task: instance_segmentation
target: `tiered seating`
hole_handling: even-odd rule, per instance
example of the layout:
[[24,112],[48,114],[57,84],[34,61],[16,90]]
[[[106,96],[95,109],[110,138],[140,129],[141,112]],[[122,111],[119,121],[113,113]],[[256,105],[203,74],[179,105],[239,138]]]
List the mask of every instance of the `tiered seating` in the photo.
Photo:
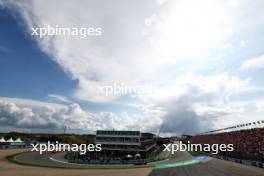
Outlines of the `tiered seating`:
[[234,151],[232,152],[222,152],[219,154],[226,156],[234,157],[237,158],[255,160],[259,161],[264,162],[264,128],[256,128],[254,129],[249,129],[245,130],[228,132],[215,134],[198,135],[191,138],[191,143],[200,144],[234,144]]

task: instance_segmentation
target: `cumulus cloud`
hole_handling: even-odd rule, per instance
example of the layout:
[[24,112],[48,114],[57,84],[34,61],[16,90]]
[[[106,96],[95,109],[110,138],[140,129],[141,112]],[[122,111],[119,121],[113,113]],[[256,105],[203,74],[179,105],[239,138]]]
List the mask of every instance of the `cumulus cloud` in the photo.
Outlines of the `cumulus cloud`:
[[[3,2],[3,6],[7,7],[17,12],[22,16],[30,33],[32,27],[44,27],[47,25],[54,26],[58,25],[64,27],[82,27],[93,26],[102,28],[102,36],[81,39],[73,36],[46,36],[42,39],[35,37],[36,41],[41,49],[60,65],[63,70],[73,79],[78,80],[78,86],[74,94],[75,97],[84,100],[99,102],[111,101],[118,96],[111,97],[98,94],[98,84],[112,84],[113,82],[134,83],[138,83],[144,81],[153,77],[156,71],[169,63],[175,63],[183,61],[186,57],[191,58],[192,62],[197,62],[197,55],[206,52],[224,39],[232,29],[232,19],[236,17],[235,13],[228,8],[228,4],[205,1],[194,2],[190,1],[169,1],[162,3],[164,1],[123,1],[117,0],[111,1],[87,1],[85,2],[56,0],[56,4],[61,4],[59,9],[52,0],[24,1],[10,1]],[[231,17],[226,15],[232,13]]]
[[168,112],[165,116],[161,126],[161,133],[182,134],[195,134],[198,132],[209,130],[212,126],[212,119],[208,120],[205,116],[200,116],[193,110],[187,105],[181,104],[184,102],[178,101],[177,101],[173,103],[168,107]]
[[187,93],[194,95],[198,92],[204,93],[203,96],[198,96],[197,99],[205,102],[209,100],[219,100],[215,96],[229,97],[232,95],[238,94],[252,90],[253,91],[257,87],[252,83],[250,79],[241,79],[237,76],[234,76],[226,72],[218,74],[210,75],[203,75],[187,74],[171,82],[170,84],[162,86],[158,91],[153,94],[148,95],[144,95],[145,101],[165,101],[168,99],[173,99],[178,98],[183,96]]
[[[234,118],[230,118],[233,114],[236,118],[235,122],[248,120],[248,118],[240,115],[244,110],[244,105],[231,100],[231,97],[237,94],[241,95],[249,91],[254,91],[255,88],[249,80],[243,80],[227,73],[209,76],[195,75],[191,74],[177,80],[170,85],[166,86],[157,94],[143,95],[137,98],[142,100],[142,104],[136,103],[132,103],[128,105],[136,109],[140,112],[135,114],[124,112],[118,114],[111,112],[103,112],[93,113],[85,111],[77,104],[67,105],[69,106],[50,103],[45,103],[38,101],[6,98],[2,98],[0,115],[1,121],[1,125],[8,125],[19,128],[25,128],[27,127],[34,128],[62,130],[66,126],[70,129],[80,129],[90,131],[101,129],[118,129],[123,130],[130,129],[155,132],[180,134],[184,133],[191,134],[206,131],[226,125],[234,123]],[[148,102],[152,102],[150,105]]]
[[[255,90],[255,86],[248,79],[244,80],[226,73],[222,74],[209,76],[195,75],[191,74],[174,82],[163,90],[164,93],[139,97],[143,103],[130,103],[129,106],[136,109],[141,112],[135,114],[124,112],[120,113],[104,112],[93,113],[85,111],[77,104],[67,105],[69,106],[30,100],[5,98],[1,98],[0,109],[0,125],[5,126],[10,126],[21,129],[25,128],[38,129],[48,129],[63,130],[65,125],[69,129],[80,129],[86,131],[92,131],[100,129],[138,130],[147,131],[164,134],[193,134],[206,131],[217,128],[224,127],[238,123],[247,122],[251,119],[244,112],[247,105],[236,101],[232,100],[232,96],[237,95],[242,95]],[[152,104],[147,103],[152,101]]]
[[[239,94],[240,96],[249,91],[254,91],[255,87],[251,84],[250,80],[242,80],[235,76],[231,76],[227,73],[219,74],[220,75],[204,76],[191,75],[185,77],[171,85],[171,89],[167,89],[167,96],[158,96],[152,97],[157,103],[166,112],[162,119],[161,129],[163,133],[173,133],[180,134],[184,133],[189,134],[193,134],[206,131],[213,129],[222,127],[226,125],[230,125],[233,123],[238,123],[245,122],[251,118],[240,115],[244,113],[245,104],[238,103],[237,101],[232,100],[232,96]],[[165,93],[161,95],[166,95]]]
[[[100,96],[97,92],[97,87],[98,83],[127,82],[134,82],[145,78],[157,65],[154,63],[145,68],[145,64],[150,62],[150,58],[142,56],[146,56],[141,51],[145,49],[141,40],[144,36],[141,35],[141,29],[144,25],[140,20],[150,13],[145,11],[146,8],[155,7],[155,3],[148,1],[139,4],[143,5],[139,9],[138,2],[132,2],[128,3],[123,1],[116,1],[115,3],[108,1],[101,3],[94,1],[79,2],[67,1],[67,2],[59,0],[55,2],[60,5],[60,9],[55,6],[53,1],[15,1],[9,0],[4,5],[19,13],[25,21],[30,34],[32,27],[44,27],[47,25],[54,26],[58,25],[62,27],[102,27],[102,36],[94,37],[89,37],[85,39],[81,39],[73,36],[47,36],[42,39],[35,38],[40,48],[62,67],[65,72],[73,79],[78,80],[79,85],[75,93],[76,97],[83,100],[96,101],[107,101],[110,97]],[[100,10],[103,6],[105,10]]]
[[242,70],[252,70],[263,69],[264,67],[264,55],[260,55],[260,56],[253,58],[247,60],[243,62],[240,68]]
[[[20,128],[47,128],[58,128],[59,124],[54,121],[54,120],[49,117],[53,117],[52,116],[51,113],[46,112],[46,114],[50,114],[51,115],[51,116],[44,116],[43,117],[33,113],[31,109],[27,108],[20,108],[15,105],[16,104],[10,103],[0,102],[0,122],[1,126],[14,126]],[[50,112],[51,110],[49,109],[45,109]]]
[[145,119],[145,117],[136,115],[130,116],[126,113],[117,114],[110,112],[105,112],[93,113],[85,111],[77,104],[72,104],[68,106],[61,106],[60,108],[56,108],[52,106],[44,106],[45,104],[44,102],[43,106],[40,106],[36,109],[35,107],[31,108],[27,104],[28,108],[22,107],[16,103],[8,102],[0,99],[0,127],[12,127],[12,129],[20,130],[25,129],[38,130],[42,130],[46,131],[53,130],[61,133],[65,126],[70,130],[79,129],[85,132],[92,132],[99,129],[107,129],[126,130],[124,129],[138,130],[140,129],[144,131],[153,129],[153,123],[145,123],[148,122],[153,122],[152,119]]
[[[159,91],[153,94],[141,95],[136,96],[131,106],[139,110],[141,114],[129,113],[125,111],[119,114],[108,112],[91,113],[83,110],[76,104],[69,106],[43,108],[39,106],[38,111],[33,108],[26,109],[19,104],[20,100],[15,102],[15,104],[5,101],[2,118],[3,123],[8,124],[7,119],[14,121],[14,126],[20,127],[32,125],[31,120],[36,119],[36,125],[45,128],[50,127],[58,129],[64,127],[60,123],[66,121],[73,128],[80,128],[92,130],[97,129],[136,129],[156,131],[160,128],[163,133],[192,133],[204,131],[248,118],[241,115],[245,109],[244,104],[239,103],[231,98],[236,95],[242,95],[256,88],[250,79],[242,79],[238,76],[227,73],[215,73],[220,71],[218,63],[227,62],[228,58],[220,62],[216,51],[222,45],[221,53],[226,48],[233,51],[237,47],[231,47],[236,37],[230,38],[240,32],[250,33],[251,29],[263,23],[262,16],[263,11],[260,7],[261,1],[255,2],[253,11],[249,1],[226,1],[222,3],[215,1],[148,1],[122,1],[118,0],[110,1],[69,1],[57,0],[55,6],[53,0],[23,1],[0,1],[0,5],[15,11],[23,18],[29,34],[32,27],[41,27],[58,25],[62,27],[85,27],[93,26],[102,28],[102,36],[81,39],[73,36],[47,36],[41,39],[36,37],[34,39],[42,51],[49,55],[67,73],[71,79],[77,80],[78,84],[73,97],[83,100],[98,102],[109,102],[118,97],[98,95],[98,85],[111,85],[115,82],[129,84],[145,82],[145,86],[153,83],[162,84],[165,79],[169,84],[159,87]],[[263,56],[242,63],[241,69],[262,68]],[[50,97],[61,101],[68,102],[66,98],[59,95],[50,95]],[[194,69],[200,66],[203,68],[201,72]],[[29,101],[27,105],[34,104]],[[241,46],[246,44],[242,41]],[[212,62],[217,66],[212,66]],[[211,72],[207,70],[215,70]]]

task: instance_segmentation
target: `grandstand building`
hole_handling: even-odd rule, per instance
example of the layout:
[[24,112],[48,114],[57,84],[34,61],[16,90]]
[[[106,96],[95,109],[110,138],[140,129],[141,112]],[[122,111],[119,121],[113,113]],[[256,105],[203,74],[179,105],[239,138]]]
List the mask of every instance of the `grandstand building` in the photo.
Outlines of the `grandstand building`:
[[133,158],[137,157],[144,158],[148,158],[152,151],[154,151],[156,146],[156,137],[154,134],[150,133],[142,133],[139,131],[119,131],[111,130],[107,131],[103,130],[99,130],[97,131],[96,132],[96,144],[101,144],[102,146],[102,152],[103,156],[106,156],[111,158],[120,157],[129,157]]

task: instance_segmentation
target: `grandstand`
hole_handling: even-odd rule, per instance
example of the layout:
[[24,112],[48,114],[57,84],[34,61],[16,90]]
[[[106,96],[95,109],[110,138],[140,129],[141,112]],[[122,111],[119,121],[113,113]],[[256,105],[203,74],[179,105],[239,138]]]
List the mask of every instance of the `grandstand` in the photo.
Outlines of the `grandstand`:
[[134,164],[145,163],[150,160],[156,156],[157,152],[160,152],[160,145],[157,145],[157,136],[151,133],[142,133],[139,131],[127,131],[105,130],[96,130],[96,137],[95,144],[100,144],[103,149],[99,152],[88,152],[84,155],[69,153],[64,157],[71,162],[85,163],[102,164],[102,163],[107,164]]
[[246,129],[259,128],[263,128],[264,126],[264,120],[259,120],[261,121],[255,121],[253,122],[240,124],[229,127],[219,129],[215,130],[208,131],[203,133],[199,133],[202,134],[209,134],[223,132],[227,132],[241,130]]
[[230,152],[220,152],[219,155],[226,157],[230,157],[243,160],[250,160],[264,163],[264,129],[263,127],[264,121],[258,121],[256,122],[239,125],[234,126],[222,129],[216,130],[211,131],[196,135],[190,139],[190,142],[194,144],[234,144],[234,151]]
[[98,144],[102,144],[102,155],[110,157],[129,157],[133,158],[138,157],[143,158],[147,158],[151,152],[155,147],[156,146],[155,135],[151,133],[142,133],[139,131],[121,131],[109,130],[111,131],[98,130],[96,133],[96,143]]

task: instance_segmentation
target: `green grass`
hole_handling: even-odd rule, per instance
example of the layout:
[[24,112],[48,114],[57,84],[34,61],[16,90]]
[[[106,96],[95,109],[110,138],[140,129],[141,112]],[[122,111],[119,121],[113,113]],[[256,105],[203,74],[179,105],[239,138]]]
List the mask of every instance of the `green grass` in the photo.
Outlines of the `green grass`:
[[158,161],[163,160],[170,158],[171,154],[171,152],[169,151],[161,151],[158,155],[153,158],[154,161]]
[[176,162],[178,163],[166,164],[162,164],[156,165],[155,169],[160,169],[173,168],[185,166],[191,165],[199,163],[199,161],[195,160],[185,160],[187,161]]
[[28,164],[24,164],[24,163],[19,161],[18,159],[17,161],[15,157],[20,154],[24,153],[28,153],[28,151],[25,152],[22,152],[10,155],[6,156],[6,158],[8,161],[16,163],[17,164],[26,165]]
[[199,156],[204,155],[200,152],[196,151],[187,151],[193,156]]

